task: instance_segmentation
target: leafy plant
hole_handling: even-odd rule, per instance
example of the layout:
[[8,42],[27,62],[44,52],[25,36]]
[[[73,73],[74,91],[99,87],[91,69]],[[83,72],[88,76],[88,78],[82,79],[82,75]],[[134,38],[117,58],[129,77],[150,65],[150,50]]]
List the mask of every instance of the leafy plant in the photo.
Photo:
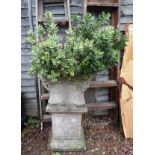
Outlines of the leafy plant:
[[46,12],[44,16],[45,21],[43,25],[38,25],[35,34],[31,31],[28,32],[28,37],[24,40],[31,45],[32,49],[32,65],[29,71],[30,75],[38,74],[42,77],[44,77],[53,82],[64,79],[73,80],[88,80],[95,73],[114,66],[117,62],[117,51],[124,48],[126,41],[126,37],[117,29],[109,25],[110,14],[102,13],[96,18],[88,13],[85,15],[83,20],[77,15],[72,16],[73,28],[66,31],[66,37],[64,43],[60,43],[57,36],[58,31],[58,27],[54,22],[52,12]]
[[36,118],[29,117],[28,121],[24,124],[26,126],[32,128],[38,128],[39,126],[39,120]]

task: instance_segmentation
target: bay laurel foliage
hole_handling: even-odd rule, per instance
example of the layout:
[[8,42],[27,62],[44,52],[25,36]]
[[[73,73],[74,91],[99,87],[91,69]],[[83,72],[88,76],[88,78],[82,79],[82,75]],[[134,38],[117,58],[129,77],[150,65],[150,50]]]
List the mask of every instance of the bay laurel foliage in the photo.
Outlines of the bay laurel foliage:
[[44,15],[44,20],[45,20],[43,25],[38,25],[34,33],[29,29],[28,35],[25,39],[25,42],[31,45],[32,53],[32,63],[31,67],[29,71],[30,75],[37,74],[40,76],[52,81],[52,82],[56,82],[63,79],[73,80],[87,80],[91,78],[94,73],[113,67],[117,63],[118,59],[118,51],[124,48],[127,40],[125,36],[121,32],[110,25],[110,14],[103,12],[96,18],[89,13],[86,14],[83,19],[77,15],[72,15],[72,29],[67,29],[64,43],[59,42],[58,35],[58,26],[54,23],[53,16],[51,12],[46,12]]

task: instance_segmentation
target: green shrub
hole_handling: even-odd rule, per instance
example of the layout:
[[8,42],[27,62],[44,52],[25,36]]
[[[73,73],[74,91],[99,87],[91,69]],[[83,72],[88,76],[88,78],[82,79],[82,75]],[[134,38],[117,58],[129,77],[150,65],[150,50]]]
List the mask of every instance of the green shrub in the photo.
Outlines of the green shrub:
[[90,13],[87,13],[82,21],[79,16],[75,15],[72,18],[73,28],[66,31],[66,37],[64,43],[60,43],[57,38],[58,28],[54,22],[52,12],[46,12],[44,16],[45,21],[43,25],[38,25],[35,33],[29,30],[28,37],[24,40],[31,45],[32,49],[32,64],[29,71],[30,75],[37,74],[42,77],[44,77],[53,82],[63,79],[74,80],[72,79],[82,80],[86,80],[90,79],[93,74],[102,70],[113,67],[117,62],[117,52],[125,47],[126,37],[117,29],[109,25],[109,21],[110,15],[103,12],[98,18],[93,17]]
[[39,122],[38,118],[29,117],[27,122],[23,124],[27,127],[32,128],[39,128]]

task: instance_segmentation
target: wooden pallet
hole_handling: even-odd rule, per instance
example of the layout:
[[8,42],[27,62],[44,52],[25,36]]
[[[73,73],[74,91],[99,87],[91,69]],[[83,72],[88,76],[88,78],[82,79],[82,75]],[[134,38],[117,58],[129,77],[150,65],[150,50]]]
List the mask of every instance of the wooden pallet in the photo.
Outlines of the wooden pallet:
[[[88,104],[88,110],[100,109],[103,110],[113,110],[114,114],[113,120],[116,126],[118,122],[119,104],[119,83],[118,85],[119,77],[119,70],[120,62],[118,62],[117,66],[110,70],[110,79],[114,79],[112,80],[108,80],[104,82],[98,81],[91,81],[90,86],[90,88],[108,88],[109,90],[109,102],[101,103],[92,103]],[[89,12],[89,8],[91,10],[93,14],[95,13],[95,9],[104,10],[109,10],[110,13],[111,11],[112,22],[111,24],[115,27],[119,26],[119,22],[120,10],[119,5],[120,7],[120,0],[84,0],[84,6],[83,11],[84,13]],[[118,56],[119,57],[120,57],[119,53]]]
[[114,102],[107,102],[99,103],[95,102],[97,103],[89,103],[87,104],[88,110],[88,111],[101,110],[109,110],[117,108],[116,107],[116,103]]
[[51,6],[57,7],[58,6],[64,6],[64,10],[65,16],[63,17],[54,17],[54,20],[57,25],[65,25],[69,24],[70,26],[70,17],[68,9],[68,5],[67,1],[69,0],[38,0],[37,15],[37,20],[38,24],[42,24],[44,23],[43,12],[44,12],[43,9],[45,4],[47,4]]

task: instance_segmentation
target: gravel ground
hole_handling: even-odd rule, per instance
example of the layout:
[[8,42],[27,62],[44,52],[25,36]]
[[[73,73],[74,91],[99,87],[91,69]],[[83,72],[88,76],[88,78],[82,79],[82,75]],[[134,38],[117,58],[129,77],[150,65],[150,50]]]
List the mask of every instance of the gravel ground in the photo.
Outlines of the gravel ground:
[[84,129],[87,148],[87,152],[62,152],[58,153],[52,152],[47,150],[47,144],[49,136],[49,134],[51,130],[51,124],[49,123],[45,123],[43,131],[40,131],[40,129],[36,129],[28,128],[24,129],[22,133],[21,144],[21,154],[24,155],[132,155],[133,153],[133,140],[131,139],[125,139],[119,128],[114,127],[112,124],[111,120],[107,118],[93,118],[89,116],[89,118],[88,116],[84,122],[83,120],[83,125]]

